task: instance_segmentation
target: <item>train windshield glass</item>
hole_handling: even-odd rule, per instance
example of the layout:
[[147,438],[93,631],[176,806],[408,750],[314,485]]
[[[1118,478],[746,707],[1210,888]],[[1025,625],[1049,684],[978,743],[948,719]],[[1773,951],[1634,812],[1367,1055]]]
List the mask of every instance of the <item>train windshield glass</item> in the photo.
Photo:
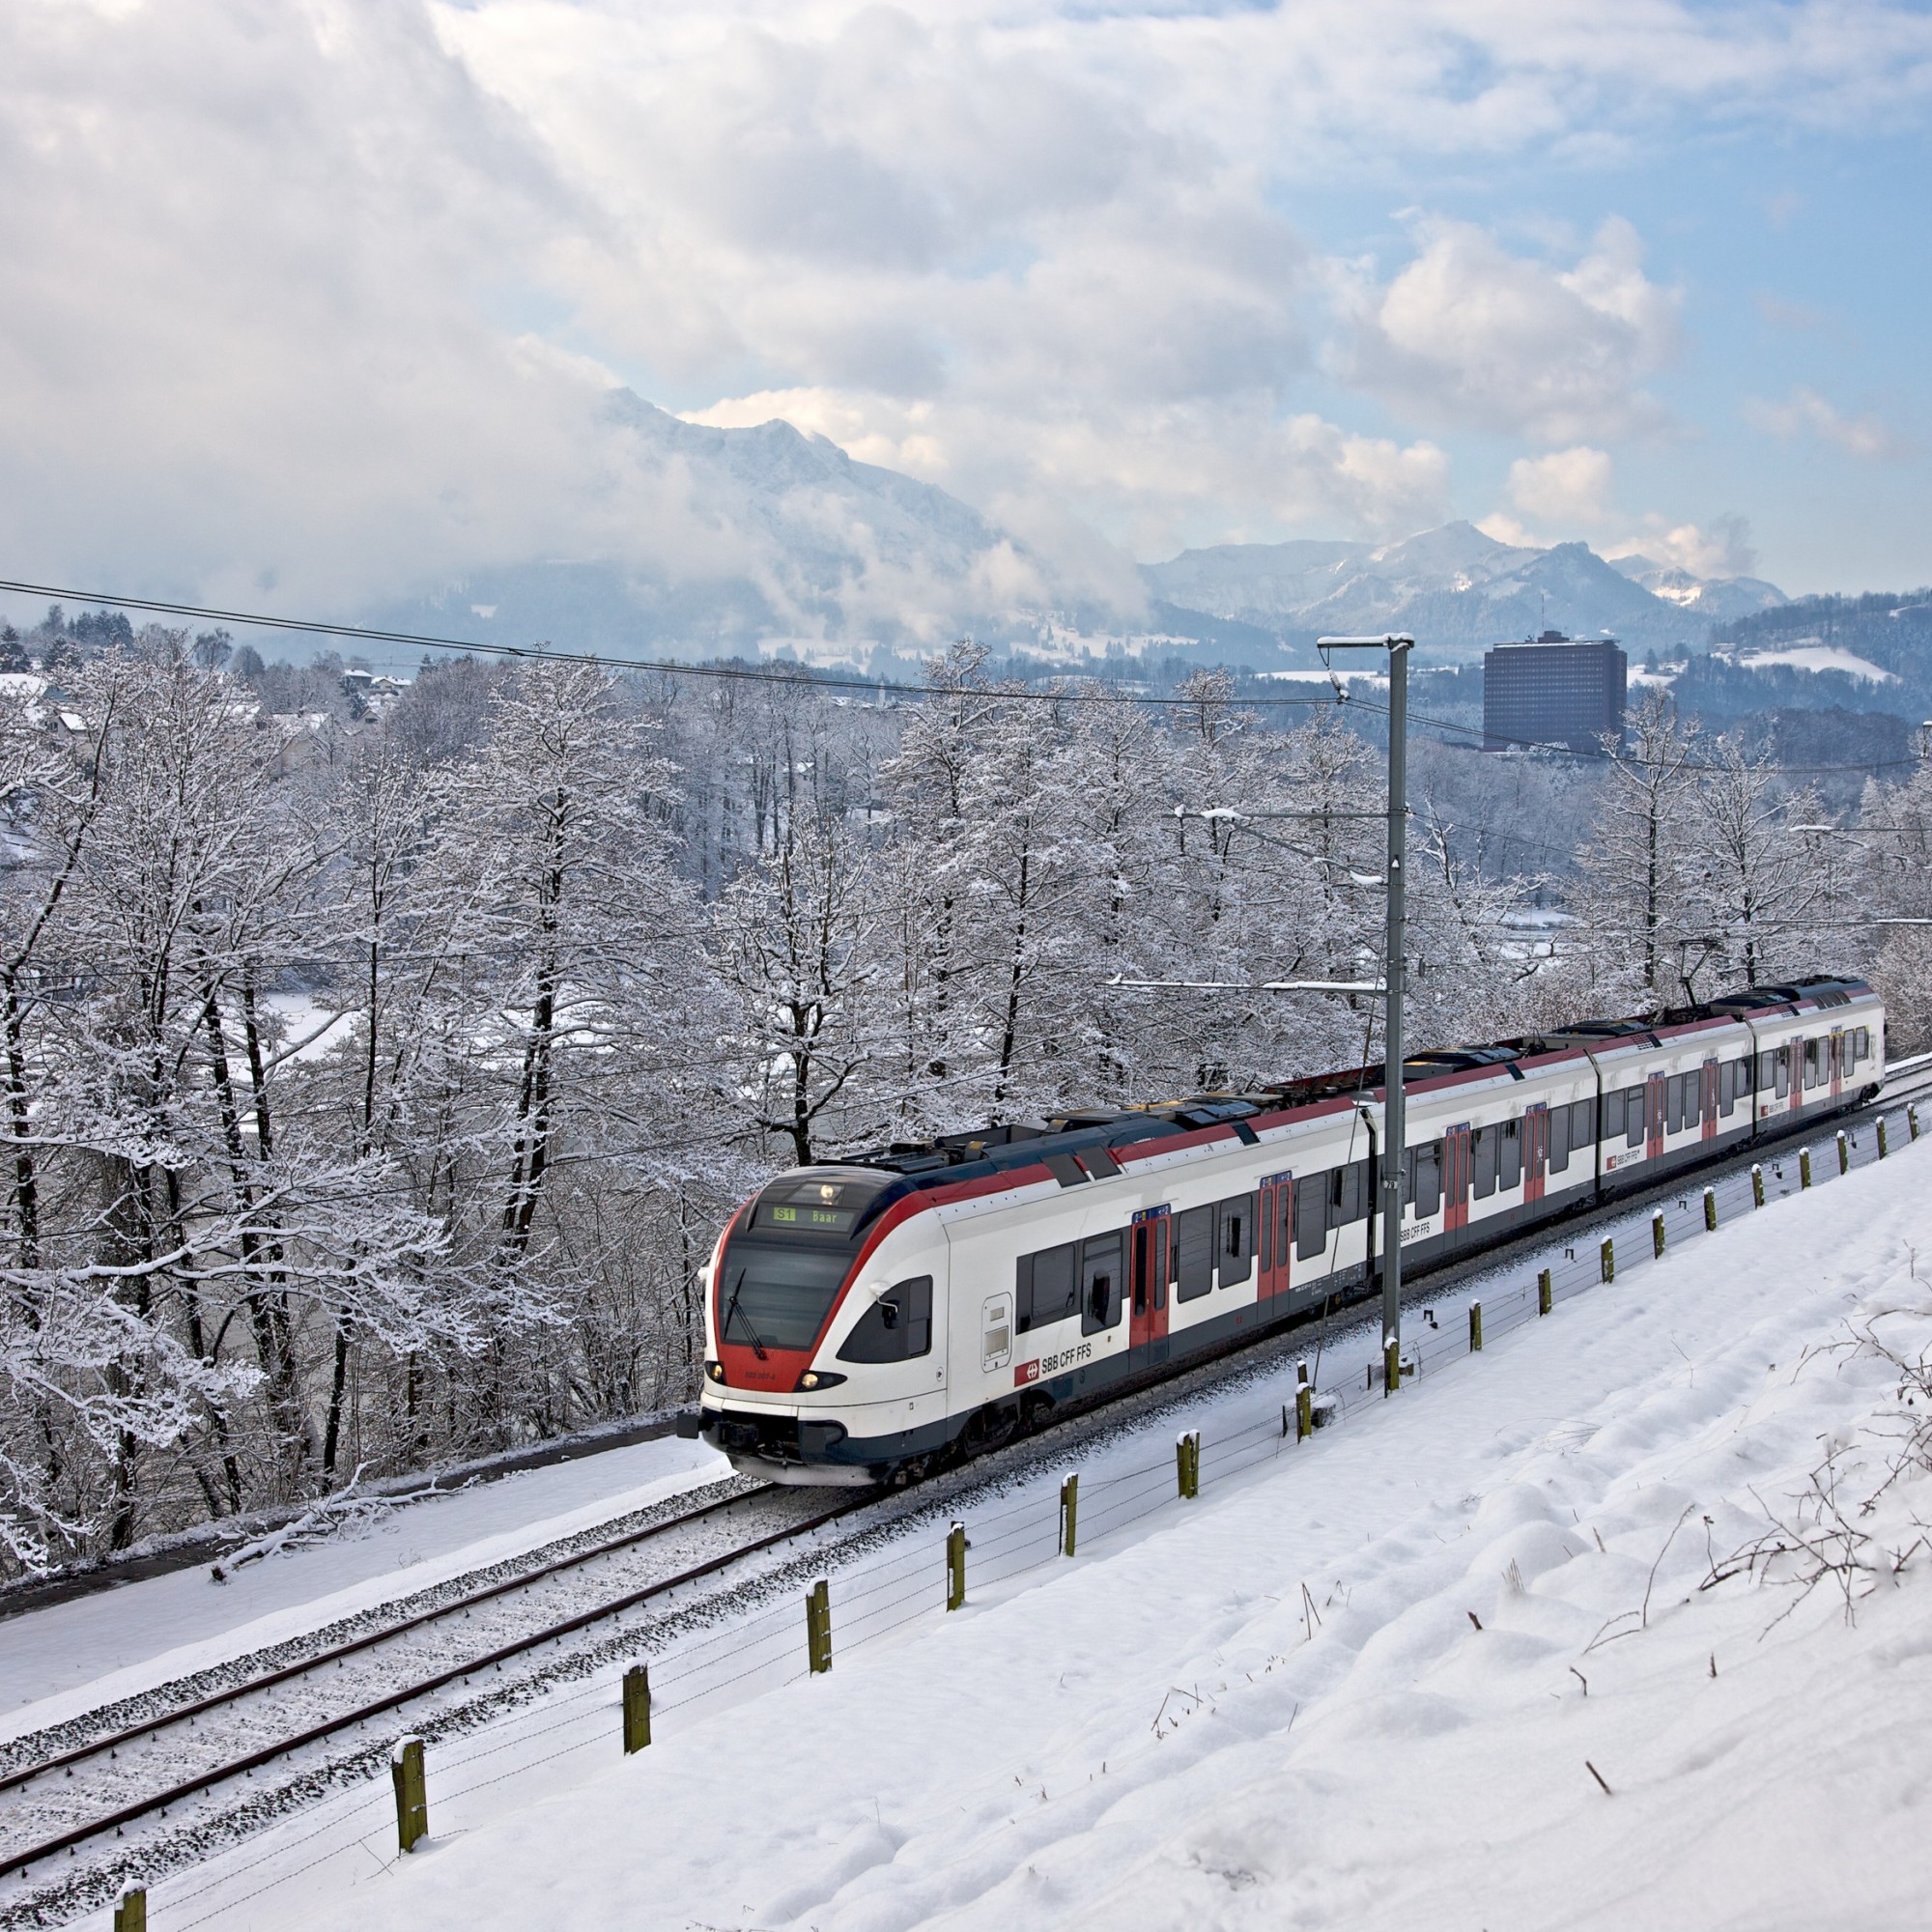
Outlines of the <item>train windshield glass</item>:
[[791,1246],[739,1238],[728,1243],[719,1299],[720,1335],[723,1342],[758,1350],[800,1350],[810,1348],[823,1323],[854,1257],[851,1249],[828,1244]]

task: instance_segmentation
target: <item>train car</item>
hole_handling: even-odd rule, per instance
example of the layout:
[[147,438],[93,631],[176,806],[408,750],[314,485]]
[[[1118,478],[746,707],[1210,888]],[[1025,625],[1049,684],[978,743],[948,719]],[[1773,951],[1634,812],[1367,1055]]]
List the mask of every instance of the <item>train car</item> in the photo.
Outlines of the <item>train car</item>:
[[[1143,1108],[1065,1115],[1040,1126],[1008,1124],[779,1176],[730,1220],[706,1269],[706,1379],[695,1426],[747,1472],[788,1483],[867,1485],[913,1477],[1138,1382],[1148,1381],[1367,1289],[1379,1246],[1384,1068],[1364,1066],[1245,1095],[1208,1094]],[[1884,1006],[1861,981],[1818,979],[1746,991],[1647,1019],[1593,1022],[1487,1046],[1420,1053],[1406,1061],[1401,1239],[1415,1272],[1875,1094],[1884,1063]]]

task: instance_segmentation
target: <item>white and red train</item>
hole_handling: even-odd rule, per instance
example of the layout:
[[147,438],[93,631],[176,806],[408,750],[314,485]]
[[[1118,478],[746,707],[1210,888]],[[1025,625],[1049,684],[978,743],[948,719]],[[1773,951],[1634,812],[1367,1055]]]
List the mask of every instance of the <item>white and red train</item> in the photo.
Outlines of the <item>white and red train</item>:
[[[1247,1336],[1365,1289],[1380,1243],[1381,1067],[1297,1080],[1270,1092],[1062,1117],[1043,1127],[1007,1126],[781,1175],[740,1209],[720,1237],[708,1272],[705,1379],[696,1426],[746,1473],[799,1484],[882,1484],[979,1451],[1130,1382],[1155,1379]],[[1885,1064],[1885,1008],[1862,981],[1822,978],[1756,988],[1647,1020],[1597,1021],[1489,1046],[1419,1054],[1405,1063],[1404,1268],[1413,1271],[1877,1094]]]

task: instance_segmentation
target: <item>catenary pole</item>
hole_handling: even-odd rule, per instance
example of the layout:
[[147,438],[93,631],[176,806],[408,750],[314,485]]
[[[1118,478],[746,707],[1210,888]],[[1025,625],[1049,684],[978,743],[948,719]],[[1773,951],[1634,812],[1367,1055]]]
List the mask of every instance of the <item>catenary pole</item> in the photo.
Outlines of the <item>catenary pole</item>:
[[1403,1073],[1404,1050],[1402,1022],[1406,931],[1406,670],[1414,638],[1398,633],[1373,638],[1323,638],[1319,640],[1324,654],[1331,649],[1374,649],[1387,652],[1389,677],[1386,910],[1384,1126],[1381,1160],[1381,1303],[1385,1393],[1394,1393],[1400,1383],[1400,1304],[1402,1286],[1402,1183],[1406,1146],[1406,1099]]

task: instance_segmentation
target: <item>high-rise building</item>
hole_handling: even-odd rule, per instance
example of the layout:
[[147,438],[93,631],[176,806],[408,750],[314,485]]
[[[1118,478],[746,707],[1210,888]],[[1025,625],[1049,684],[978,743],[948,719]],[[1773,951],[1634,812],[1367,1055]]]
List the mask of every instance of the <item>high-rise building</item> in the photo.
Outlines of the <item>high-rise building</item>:
[[1628,663],[1625,652],[1610,639],[1576,640],[1548,630],[1535,640],[1498,645],[1486,653],[1484,664],[1484,750],[1497,751],[1519,746],[1561,746],[1577,752],[1600,753],[1605,734],[1622,735],[1627,694]]

